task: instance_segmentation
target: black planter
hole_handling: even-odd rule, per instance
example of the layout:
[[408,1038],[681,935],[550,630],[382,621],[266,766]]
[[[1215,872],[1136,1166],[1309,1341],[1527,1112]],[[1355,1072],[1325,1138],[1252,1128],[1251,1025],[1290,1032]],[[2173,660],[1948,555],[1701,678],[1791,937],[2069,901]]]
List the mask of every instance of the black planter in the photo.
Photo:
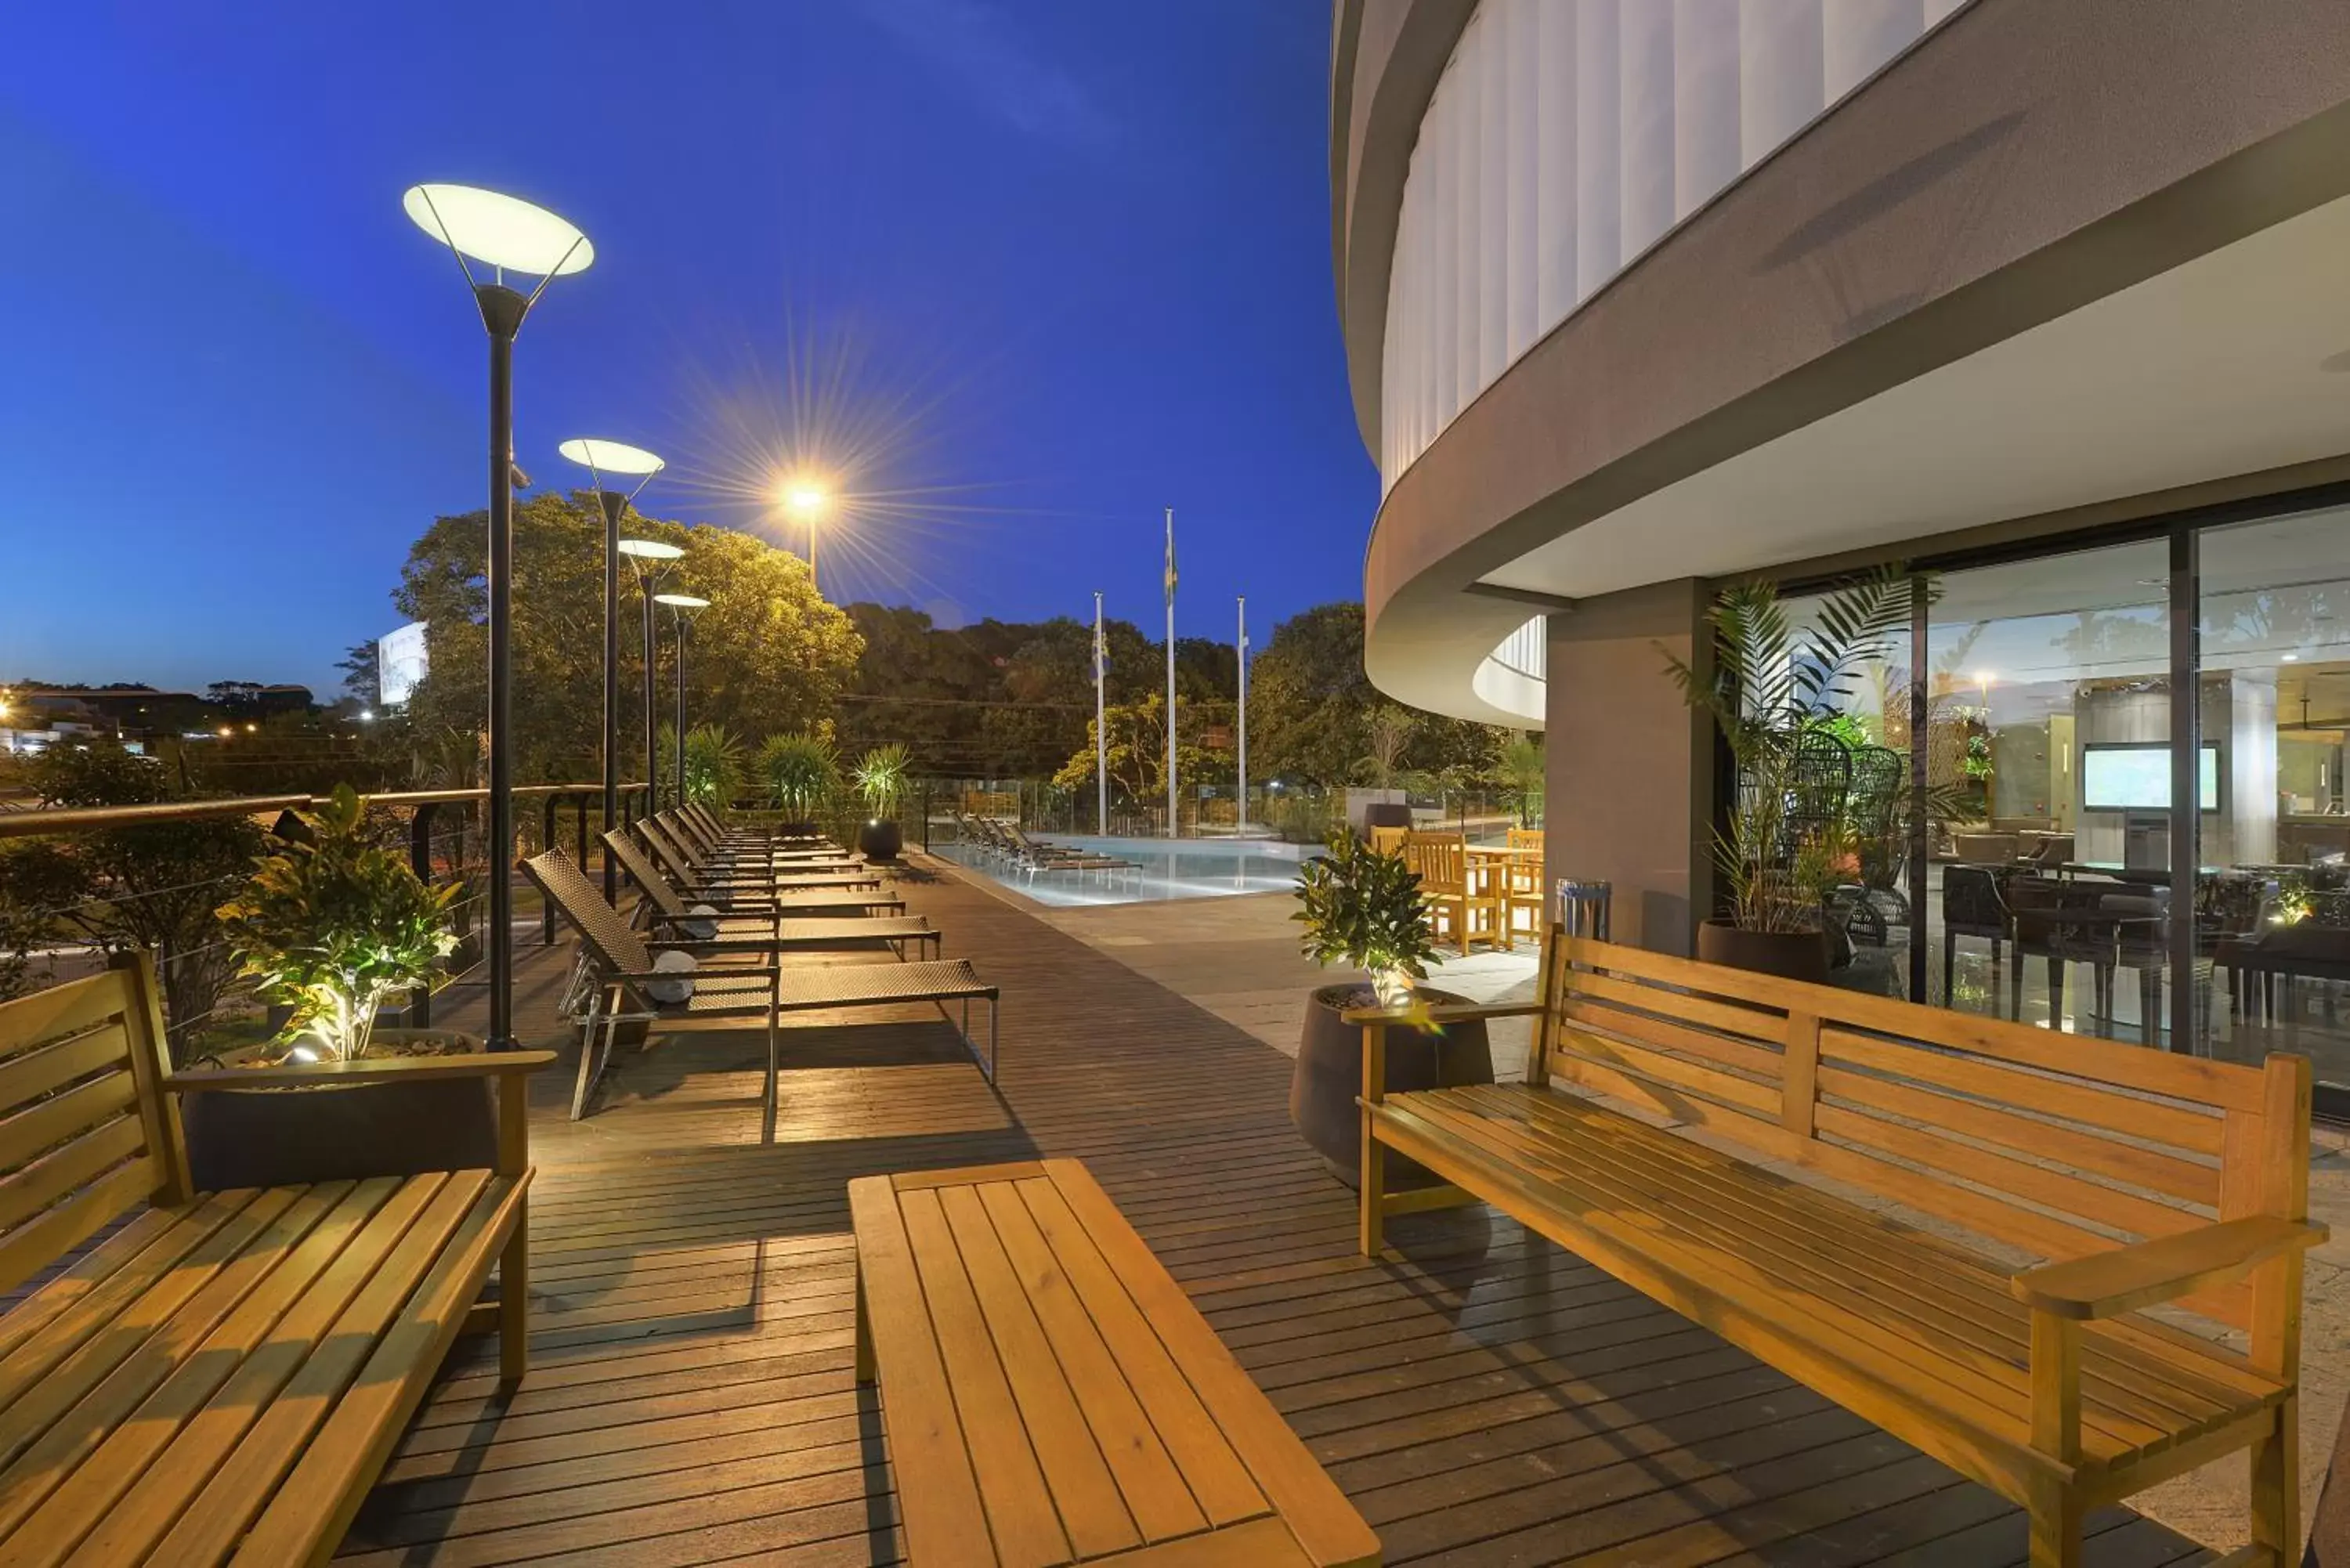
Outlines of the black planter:
[[1745,930],[1721,919],[1707,919],[1698,929],[1697,957],[1702,961],[1809,983],[1825,984],[1828,981],[1831,952],[1828,936],[1823,931],[1788,933]]
[[[1301,1134],[1349,1187],[1359,1183],[1363,1029],[1342,1021],[1341,1009],[1362,1004],[1355,986],[1318,989],[1309,999],[1290,1092],[1289,1114]],[[1385,1088],[1390,1092],[1493,1082],[1488,1032],[1482,1020],[1448,1025],[1441,1034],[1427,1034],[1401,1026],[1388,1029]],[[1418,1163],[1390,1152],[1387,1158],[1387,1181],[1391,1190],[1435,1184],[1439,1179]],[[1467,999],[1423,987],[1418,995],[1433,1003],[1461,1003]]]
[[897,859],[902,850],[902,837],[899,824],[893,820],[868,820],[858,831],[858,847],[868,861],[888,863]]
[[[180,1096],[180,1109],[193,1185],[206,1191],[494,1167],[496,1160],[496,1119],[491,1079],[484,1075],[420,1082],[326,1085],[295,1088],[206,1091]],[[378,1028],[375,1040],[386,1044],[412,1032]],[[415,1031],[448,1038],[450,1032]]]
[[1363,827],[1365,832],[1380,827],[1401,827],[1409,829],[1413,826],[1411,808],[1408,802],[1378,802],[1366,804],[1363,814]]

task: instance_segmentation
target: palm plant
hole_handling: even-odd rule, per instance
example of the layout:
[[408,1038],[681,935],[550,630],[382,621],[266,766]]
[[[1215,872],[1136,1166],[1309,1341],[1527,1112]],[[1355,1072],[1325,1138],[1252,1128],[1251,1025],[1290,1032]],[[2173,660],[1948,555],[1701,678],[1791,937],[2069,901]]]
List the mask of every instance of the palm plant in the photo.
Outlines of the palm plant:
[[1417,727],[1418,718],[1409,710],[1388,702],[1373,711],[1367,722],[1367,753],[1356,763],[1373,786],[1383,791],[1392,788],[1400,768],[1401,757]]
[[[740,740],[728,729],[718,723],[702,723],[688,729],[685,744],[685,784],[687,799],[722,810],[733,805],[743,788],[743,748]],[[675,726],[664,724],[659,733],[659,777],[674,778],[677,754]]]
[[1513,732],[1500,749],[1497,770],[1503,794],[1518,819],[1519,826],[1530,827],[1544,807],[1545,763],[1543,742],[1523,732]]
[[775,806],[796,821],[811,820],[837,790],[838,766],[835,748],[829,741],[810,731],[770,736],[761,748],[754,763],[757,780],[772,799]]
[[902,743],[892,742],[869,750],[857,764],[853,775],[856,788],[876,821],[893,821],[909,789],[910,754]]
[[1822,602],[1814,625],[1796,628],[1771,582],[1743,582],[1723,589],[1707,613],[1716,654],[1710,670],[1667,652],[1667,667],[1690,706],[1712,717],[1736,763],[1737,791],[1727,829],[1716,835],[1716,857],[1728,888],[1731,924],[1750,931],[1789,933],[1819,929],[1824,901],[1851,855],[1852,827],[1842,810],[1821,815],[1806,809],[1800,761],[1825,744],[1842,745],[1840,707],[1892,653],[1911,613],[1911,578],[1899,565],[1888,565],[1845,587]]

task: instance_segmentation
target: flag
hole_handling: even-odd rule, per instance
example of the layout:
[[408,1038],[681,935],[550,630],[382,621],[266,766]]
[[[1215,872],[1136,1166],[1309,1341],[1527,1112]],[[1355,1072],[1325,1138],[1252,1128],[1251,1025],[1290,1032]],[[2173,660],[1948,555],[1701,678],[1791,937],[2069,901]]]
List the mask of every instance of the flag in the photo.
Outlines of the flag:
[[1171,610],[1174,604],[1178,582],[1178,576],[1172,529],[1171,508],[1167,511],[1165,560],[1163,583],[1167,607]]

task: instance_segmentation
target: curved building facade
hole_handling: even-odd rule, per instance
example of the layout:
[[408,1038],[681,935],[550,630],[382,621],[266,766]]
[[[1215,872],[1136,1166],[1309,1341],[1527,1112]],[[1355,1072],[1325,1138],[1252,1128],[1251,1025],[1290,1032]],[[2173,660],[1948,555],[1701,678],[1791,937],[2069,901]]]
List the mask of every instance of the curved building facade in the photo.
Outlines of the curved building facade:
[[[2334,582],[2332,512],[2350,454],[2350,9],[2321,0],[1339,0],[1335,7],[1330,154],[1335,272],[1358,426],[1383,479],[1364,567],[1369,675],[1399,701],[1457,715],[1543,728],[1552,754],[1552,870],[1614,881],[1617,933],[1680,949],[1712,902],[1707,862],[1721,767],[1711,734],[1675,702],[1658,649],[1703,656],[1702,611],[1724,580],[1766,574],[1795,592],[1895,559],[1940,574],[1904,677],[1929,706],[1963,687],[1994,649],[2016,679],[1975,682],[1984,745],[2018,748],[1983,800],[1983,834],[2043,832],[2112,849],[2123,821],[2079,798],[2081,766],[2110,769],[2102,745],[2184,745],[2228,726],[2239,805],[2199,825],[2205,842],[2293,860],[2295,819],[2334,817],[2340,762],[2295,750],[2338,707],[2350,734],[2350,646],[2246,644],[2223,675],[2209,660],[2242,595]],[[2095,624],[2154,611],[2182,636],[2126,631],[2134,654],[2063,663],[2023,622],[2025,607]],[[2202,689],[2161,737],[2114,735],[2113,691],[2161,679]],[[1898,934],[1905,985],[1940,975],[1940,937],[1923,918]],[[1933,744],[1931,711],[1914,739],[1882,713],[1874,739],[1915,755]],[[2134,1025],[2151,1039],[2176,1024],[2159,1011]],[[2127,1035],[2127,1006],[2098,1021]]]

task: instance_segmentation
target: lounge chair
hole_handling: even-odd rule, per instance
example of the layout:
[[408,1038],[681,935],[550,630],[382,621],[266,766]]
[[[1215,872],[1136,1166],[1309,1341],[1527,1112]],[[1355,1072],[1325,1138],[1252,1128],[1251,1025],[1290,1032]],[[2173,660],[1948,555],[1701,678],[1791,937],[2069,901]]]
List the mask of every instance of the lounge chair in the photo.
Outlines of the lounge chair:
[[[577,972],[565,1009],[581,1028],[581,1056],[571,1111],[573,1120],[584,1116],[588,1097],[612,1054],[620,1023],[764,1017],[767,1033],[767,1057],[763,1098],[763,1137],[772,1137],[776,1103],[780,1015],[785,1012],[919,1003],[962,1003],[962,1037],[991,1084],[995,1078],[998,1040],[998,988],[981,981],[967,960],[784,967],[780,962],[742,967],[713,967],[685,971],[658,970],[654,948],[700,956],[712,950],[703,943],[646,943],[559,848],[525,860],[525,874],[580,934]],[[969,1002],[978,998],[989,1002],[988,1045],[983,1057],[969,1033]],[[681,1001],[664,1001],[650,988],[689,980],[691,988]]]
[[[942,935],[924,916],[895,916],[816,918],[787,915],[774,900],[724,901],[693,897],[680,891],[625,833],[617,830],[602,835],[605,846],[639,890],[646,929],[669,937],[714,943],[726,951],[764,947],[779,950],[858,950],[881,945],[904,961],[911,945],[927,944],[934,959]],[[696,903],[716,910],[715,914],[696,913]]]
[[1018,825],[1001,825],[1013,854],[1025,866],[1035,870],[1099,870],[1139,869],[1134,863],[1112,857],[1056,846],[1033,839]]
[[707,892],[729,892],[739,897],[788,890],[839,892],[855,889],[879,892],[881,878],[874,872],[858,869],[800,873],[755,866],[730,867],[702,861],[653,821],[639,821],[634,829],[674,886],[697,898]]
[[862,866],[863,857],[826,843],[788,842],[780,846],[771,838],[757,833],[731,832],[709,815],[705,807],[660,813],[655,820],[690,835],[689,847],[697,847],[714,858],[764,859],[778,865],[790,864]]

